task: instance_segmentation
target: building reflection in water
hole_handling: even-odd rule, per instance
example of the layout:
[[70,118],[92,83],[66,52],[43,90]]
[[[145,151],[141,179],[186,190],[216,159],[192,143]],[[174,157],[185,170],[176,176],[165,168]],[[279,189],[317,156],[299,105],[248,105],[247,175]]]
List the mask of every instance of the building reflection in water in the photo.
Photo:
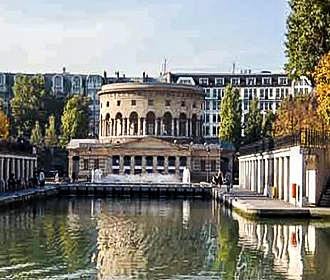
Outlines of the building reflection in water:
[[232,218],[238,222],[238,228],[239,240],[238,245],[241,246],[241,251],[236,271],[238,278],[240,274],[244,274],[244,270],[248,264],[242,259],[242,253],[246,250],[257,250],[263,253],[263,259],[273,259],[273,271],[283,274],[291,279],[303,279],[304,271],[304,256],[309,255],[309,260],[312,260],[316,250],[316,235],[315,226],[310,224],[275,224],[250,221],[242,217],[235,213],[232,213]]

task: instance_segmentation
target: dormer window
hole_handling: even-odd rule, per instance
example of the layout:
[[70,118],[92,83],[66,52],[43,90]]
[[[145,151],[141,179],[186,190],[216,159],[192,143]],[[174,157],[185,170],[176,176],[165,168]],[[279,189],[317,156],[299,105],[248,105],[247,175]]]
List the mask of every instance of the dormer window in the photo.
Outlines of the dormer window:
[[272,81],[271,77],[263,77],[262,80],[262,84],[265,85],[271,85]]
[[251,86],[256,85],[256,78],[252,77],[248,77],[247,79],[246,77],[246,85]]
[[224,86],[224,78],[215,78],[215,85],[218,86]]
[[79,76],[75,76],[74,78],[73,76],[72,87],[73,91],[75,92],[79,92],[81,87],[81,80]]
[[278,84],[281,85],[287,85],[288,83],[288,78],[286,77],[279,77],[278,80]]
[[200,78],[199,80],[199,84],[202,85],[208,85],[209,83],[208,78]]
[[240,78],[231,78],[231,84],[235,86],[236,86],[240,85]]
[[101,88],[102,84],[102,78],[100,76],[94,75],[93,76],[89,76],[87,80],[87,84],[88,88],[93,89],[97,89]]
[[54,78],[54,89],[57,90],[62,90],[63,88],[63,77],[61,76],[56,75]]

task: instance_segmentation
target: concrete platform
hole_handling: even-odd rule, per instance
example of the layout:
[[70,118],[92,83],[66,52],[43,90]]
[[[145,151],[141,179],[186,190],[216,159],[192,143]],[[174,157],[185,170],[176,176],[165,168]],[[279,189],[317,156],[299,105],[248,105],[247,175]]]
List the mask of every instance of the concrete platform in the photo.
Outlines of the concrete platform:
[[330,208],[322,207],[298,207],[281,200],[268,198],[260,194],[242,189],[235,188],[230,192],[228,193],[225,188],[214,188],[212,194],[214,198],[244,216],[252,218],[263,217],[293,218],[307,218],[330,219]]

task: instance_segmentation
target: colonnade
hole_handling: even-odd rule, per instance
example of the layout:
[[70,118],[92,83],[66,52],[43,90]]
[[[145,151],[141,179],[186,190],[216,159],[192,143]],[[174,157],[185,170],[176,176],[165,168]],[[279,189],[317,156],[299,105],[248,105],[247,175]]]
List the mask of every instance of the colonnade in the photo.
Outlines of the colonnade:
[[108,165],[107,169],[110,174],[141,174],[150,173],[173,174],[180,174],[183,170],[185,166],[191,169],[191,157],[183,156],[130,156],[118,155],[114,155],[108,158]]
[[175,118],[169,117],[155,118],[154,116],[143,118],[138,118],[137,114],[129,118],[121,118],[123,117],[113,118],[101,119],[100,130],[100,134],[102,137],[131,136],[144,136],[148,135],[159,136],[192,137],[198,137],[202,135],[202,122],[196,118]]
[[283,156],[253,157],[242,159],[240,159],[239,174],[240,177],[239,180],[241,186],[255,192],[262,193],[270,195],[271,187],[276,187],[276,198],[287,201],[289,201],[290,197],[289,191],[290,191],[290,155],[285,155]]
[[13,175],[15,179],[22,179],[26,180],[33,177],[33,173],[37,165],[37,161],[36,157],[28,157],[12,155],[0,155],[0,192],[6,191],[7,182],[11,174]]

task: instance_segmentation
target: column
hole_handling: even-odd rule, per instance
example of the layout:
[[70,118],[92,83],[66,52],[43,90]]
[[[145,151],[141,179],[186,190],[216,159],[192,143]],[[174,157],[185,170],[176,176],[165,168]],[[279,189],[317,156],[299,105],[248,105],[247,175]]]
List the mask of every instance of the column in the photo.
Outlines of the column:
[[168,156],[165,156],[164,159],[164,174],[168,174]]
[[[165,129],[164,128],[164,122],[163,118],[160,118],[160,135],[163,136],[164,134]],[[167,133],[169,133],[168,131]],[[168,137],[168,134],[167,135]]]
[[281,157],[277,160],[279,160],[278,167],[278,198],[282,200],[284,199],[283,178],[283,170],[284,166],[283,161],[283,157]]
[[172,136],[176,135],[174,133],[174,127],[175,121],[174,123],[174,118],[172,118],[171,123],[172,121],[171,130],[171,136]]
[[134,155],[131,155],[130,162],[130,167],[131,169],[130,174],[134,174],[135,166],[135,160]]
[[143,126],[143,134],[141,135],[147,135],[146,130],[146,119],[143,119],[142,128]]
[[142,163],[141,170],[142,174],[145,174],[146,172],[146,157],[144,156],[142,156]]
[[181,136],[179,134],[180,132],[180,128],[179,123],[180,125],[179,119],[176,119],[176,125],[177,123],[176,128],[176,135],[179,136]]
[[127,118],[124,118],[124,133],[122,134],[127,135],[128,135],[128,123]]
[[25,162],[26,174],[26,178],[29,179],[31,177],[29,164],[29,160],[27,159]]
[[176,156],[175,159],[176,173],[178,176],[180,172],[179,166],[180,168],[180,160],[178,156]]
[[192,121],[193,120],[189,119],[189,126],[190,130],[189,128],[190,133],[189,131],[189,135],[191,138],[193,134],[192,131]]
[[[156,119],[155,122],[155,135],[158,136],[159,120],[160,119]],[[159,135],[162,135],[162,128],[160,125],[160,134]]]
[[[277,193],[278,195],[279,187],[279,183],[278,185],[279,179],[278,181],[279,177],[279,158],[275,158],[274,161],[274,175],[273,186],[277,187]],[[277,196],[276,196],[277,198],[279,197]]]
[[251,177],[252,175],[251,182],[251,188],[249,188],[253,191],[255,191],[255,184],[256,180],[255,173],[256,169],[255,164],[255,160],[252,160],[251,163]]
[[15,159],[16,165],[16,167],[17,173],[15,177],[18,179],[21,177],[21,161],[19,158]]
[[153,156],[153,173],[157,173],[157,156]]
[[119,174],[124,174],[124,158],[121,154],[120,157],[119,162],[120,160]]
[[4,158],[0,158],[0,180],[4,179],[4,171],[3,173],[4,165]]
[[139,118],[138,121],[138,131],[137,135],[140,136],[141,134],[141,130],[142,118]]
[[185,136],[188,137],[189,137],[189,132],[188,119],[186,119],[185,122],[185,129],[186,127]]

